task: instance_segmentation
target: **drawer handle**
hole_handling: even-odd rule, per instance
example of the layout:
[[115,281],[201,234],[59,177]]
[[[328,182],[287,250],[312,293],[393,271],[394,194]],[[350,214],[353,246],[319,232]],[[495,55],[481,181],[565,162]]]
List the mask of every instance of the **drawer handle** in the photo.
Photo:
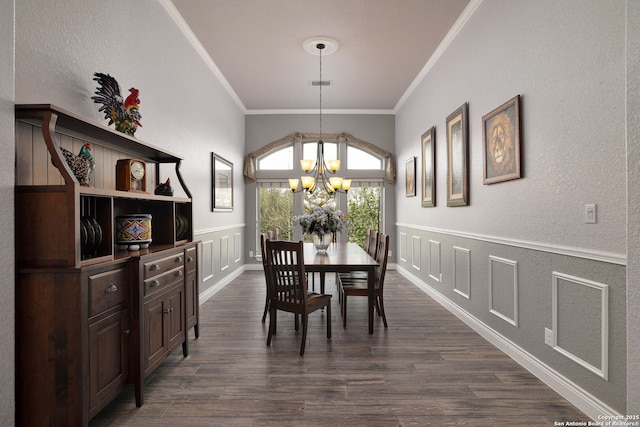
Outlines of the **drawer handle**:
[[113,293],[118,291],[118,287],[113,283],[110,283],[105,289],[105,293]]
[[152,264],[149,269],[151,271],[155,271],[160,269],[160,266],[157,264]]
[[187,259],[187,263],[188,262],[190,263],[194,261],[193,257],[189,256]]
[[153,280],[150,285],[151,288],[156,287],[160,285],[160,282],[157,280]]
[[183,260],[182,256],[178,256],[175,258],[175,262],[177,263],[181,263]]
[[179,270],[175,272],[175,276],[178,277],[182,276],[183,274],[182,270]]

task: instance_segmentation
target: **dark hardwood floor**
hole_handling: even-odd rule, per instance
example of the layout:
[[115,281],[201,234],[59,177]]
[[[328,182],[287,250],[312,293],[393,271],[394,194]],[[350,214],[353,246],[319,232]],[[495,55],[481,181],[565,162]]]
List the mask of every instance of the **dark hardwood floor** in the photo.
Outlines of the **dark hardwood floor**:
[[343,329],[333,280],[326,290],[335,294],[332,303],[332,340],[326,340],[325,312],[316,312],[310,316],[308,341],[304,357],[299,356],[300,333],[295,333],[292,317],[280,312],[277,331],[270,348],[266,346],[268,322],[261,324],[265,295],[263,271],[247,271],[201,306],[200,339],[194,340],[190,330],[190,356],[183,359],[180,348],[148,379],[144,406],[136,409],[132,389],[127,389],[91,422],[91,426],[299,426],[553,426],[555,421],[585,421],[589,418],[435,302],[396,271],[388,271],[385,283],[385,306],[389,327],[384,329],[380,318],[376,316],[374,335],[367,334],[366,298],[350,297],[348,328]]

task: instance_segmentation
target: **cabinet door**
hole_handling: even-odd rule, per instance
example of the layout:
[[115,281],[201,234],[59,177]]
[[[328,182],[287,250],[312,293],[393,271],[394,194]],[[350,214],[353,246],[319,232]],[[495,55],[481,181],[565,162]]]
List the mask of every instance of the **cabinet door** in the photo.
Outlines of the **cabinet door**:
[[89,366],[90,376],[90,409],[91,415],[95,414],[113,398],[124,386],[127,379],[128,343],[129,335],[127,310],[121,310],[89,326],[89,342],[90,362]]
[[194,273],[188,275],[185,280],[186,302],[186,329],[188,330],[192,327],[198,323],[198,296],[197,275]]
[[165,318],[169,313],[169,308],[167,304],[167,299],[162,295],[151,300],[144,304],[144,335],[142,338],[144,341],[144,359],[145,363],[144,370],[144,378],[164,359],[168,349],[168,334],[166,330],[167,326]]
[[185,340],[185,313],[184,286],[179,286],[173,291],[167,294],[167,299],[169,310],[168,316],[165,317],[168,324],[167,330],[168,334],[168,346],[170,351]]

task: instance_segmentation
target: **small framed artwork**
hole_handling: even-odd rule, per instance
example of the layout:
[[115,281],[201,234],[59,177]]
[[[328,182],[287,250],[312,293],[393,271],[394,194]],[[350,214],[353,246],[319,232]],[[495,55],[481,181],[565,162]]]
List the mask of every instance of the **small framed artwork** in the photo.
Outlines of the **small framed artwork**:
[[483,129],[483,184],[491,184],[521,178],[521,154],[520,107],[520,94],[513,98],[482,117]]
[[211,160],[212,168],[212,211],[233,211],[233,164],[212,152]]
[[416,158],[415,156],[406,161],[406,197],[416,197],[416,185],[415,181],[416,169]]
[[468,184],[468,103],[465,103],[446,118],[447,146],[447,153],[448,157],[447,162],[447,206],[467,206],[469,202]]
[[435,127],[432,127],[424,133],[421,138],[422,152],[422,196],[421,207],[433,207],[436,205],[435,196],[435,137]]

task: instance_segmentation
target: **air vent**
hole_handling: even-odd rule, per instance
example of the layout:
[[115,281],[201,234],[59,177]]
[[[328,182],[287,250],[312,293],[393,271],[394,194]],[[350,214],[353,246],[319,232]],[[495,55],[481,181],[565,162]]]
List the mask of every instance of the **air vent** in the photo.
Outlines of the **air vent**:
[[310,85],[313,86],[332,86],[332,81],[310,81]]

